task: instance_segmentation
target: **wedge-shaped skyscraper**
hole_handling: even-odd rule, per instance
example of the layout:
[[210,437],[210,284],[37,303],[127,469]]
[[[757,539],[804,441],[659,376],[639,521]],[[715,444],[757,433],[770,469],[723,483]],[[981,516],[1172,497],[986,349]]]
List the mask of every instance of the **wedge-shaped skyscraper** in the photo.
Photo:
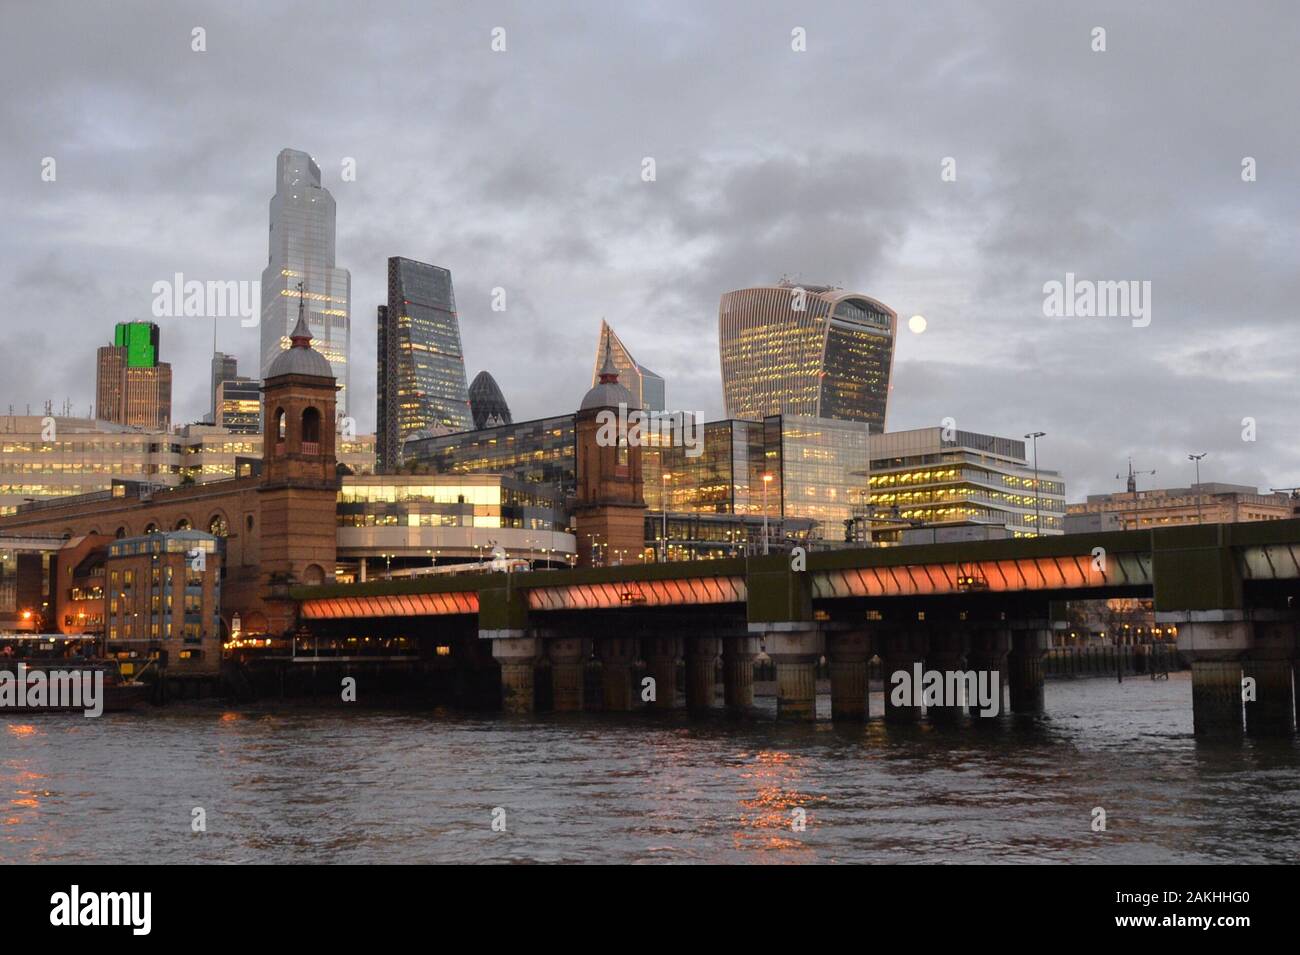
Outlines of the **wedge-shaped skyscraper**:
[[608,324],[603,319],[593,368],[592,387],[599,383],[601,366],[605,360],[607,345],[615,367],[619,370],[619,384],[629,391],[639,408],[649,411],[665,410],[665,391],[663,378],[638,363]]
[[779,414],[866,422],[874,433],[885,429],[897,320],[895,311],[865,295],[825,286],[798,285],[785,280],[777,285],[732,291],[722,295],[719,313],[719,342],[725,406],[728,417],[752,420]]
[[468,431],[473,427],[451,272],[447,269],[400,257],[388,259],[388,303],[378,309],[377,444],[378,466],[385,474],[398,466],[403,442],[416,432],[442,433]]

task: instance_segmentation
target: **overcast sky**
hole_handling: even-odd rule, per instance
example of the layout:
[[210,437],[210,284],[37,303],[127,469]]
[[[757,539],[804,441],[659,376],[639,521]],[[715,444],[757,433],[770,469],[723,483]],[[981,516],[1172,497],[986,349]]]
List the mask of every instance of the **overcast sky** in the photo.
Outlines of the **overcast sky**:
[[[1267,486],[1300,485],[1297,409],[1300,172],[1300,5],[1293,3],[657,3],[21,3],[3,0],[0,28],[0,280],[9,335],[0,356],[0,409],[71,400],[78,415],[94,401],[94,352],[119,320],[151,318],[152,284],[178,272],[197,280],[258,280],[267,259],[267,219],[277,152],[288,145],[312,153],[338,203],[338,265],[352,271],[354,413],[364,431],[374,425],[375,306],[386,298],[386,257],[398,254],[444,266],[453,273],[469,377],[489,368],[519,420],[574,409],[589,384],[600,319],[609,320],[639,361],[666,377],[668,405],[722,417],[716,312],[721,292],[790,277],[857,290],[928,322],[921,335],[899,328],[889,429],[939,425],[1011,436],[1041,429],[1040,463],[1064,471],[1070,500],[1114,488],[1129,455],[1163,487],[1191,483],[1190,451],[1207,451],[1202,478]],[[1144,328],[1123,317],[1045,318],[1043,285],[1070,272],[1082,279],[1151,281],[1151,323]],[[163,318],[162,357],[174,365],[174,419],[192,421],[206,413],[212,321]],[[217,343],[254,373],[258,332],[226,319]],[[1243,182],[1242,157],[1254,157],[1258,181]],[[495,286],[506,288],[506,312],[490,310]],[[642,158],[655,158],[657,180],[642,182]],[[206,53],[191,50],[193,28],[206,30]],[[56,159],[56,181],[41,181],[43,158]],[[343,158],[356,159],[356,181],[342,181]],[[956,160],[956,181],[940,178],[943,158]],[[1105,28],[1105,52],[1093,52],[1093,28]],[[492,51],[493,28],[504,28],[506,51]],[[794,29],[806,31],[806,52],[791,49]],[[1255,419],[1257,441],[1241,439],[1246,417]]]

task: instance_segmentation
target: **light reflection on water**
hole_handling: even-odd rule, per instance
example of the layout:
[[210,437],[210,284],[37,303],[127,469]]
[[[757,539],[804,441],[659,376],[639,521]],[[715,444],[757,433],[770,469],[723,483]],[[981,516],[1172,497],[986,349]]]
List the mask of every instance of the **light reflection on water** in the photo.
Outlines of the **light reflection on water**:
[[[684,714],[543,716],[527,719],[413,712],[185,706],[89,719],[75,715],[0,717],[0,861],[9,862],[725,862],[1296,862],[1300,853],[1300,745],[1295,740],[1204,743],[1191,737],[1191,688],[1186,673],[1168,680],[1048,682],[1046,718],[1004,717],[993,726],[887,728],[878,719],[863,728],[688,720]],[[190,833],[191,808],[206,809],[207,833]],[[1091,810],[1106,808],[1108,832],[1091,832]],[[505,807],[507,832],[491,831],[491,811]],[[807,831],[791,831],[791,809],[806,810]]]

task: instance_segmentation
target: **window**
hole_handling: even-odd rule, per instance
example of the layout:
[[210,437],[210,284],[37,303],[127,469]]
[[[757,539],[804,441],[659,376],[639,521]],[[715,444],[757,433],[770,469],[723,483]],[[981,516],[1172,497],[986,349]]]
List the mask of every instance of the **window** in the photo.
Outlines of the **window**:
[[316,444],[320,442],[321,430],[321,416],[319,410],[313,407],[309,407],[302,414],[302,442]]

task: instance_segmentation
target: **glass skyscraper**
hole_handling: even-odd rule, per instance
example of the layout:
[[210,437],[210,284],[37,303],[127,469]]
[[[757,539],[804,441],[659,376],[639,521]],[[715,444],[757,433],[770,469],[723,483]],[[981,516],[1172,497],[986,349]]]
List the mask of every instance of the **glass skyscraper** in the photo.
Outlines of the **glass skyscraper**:
[[725,406],[728,417],[756,420],[776,414],[866,422],[874,433],[885,429],[897,317],[894,311],[868,296],[824,286],[803,286],[784,281],[775,286],[737,290],[722,295],[719,313],[719,342]]
[[666,411],[664,379],[635,360],[626,347],[606,322],[602,319],[601,330],[593,370],[592,387],[599,383],[599,371],[604,362],[607,346],[614,364],[619,373],[618,382],[630,392],[638,408],[649,411]]
[[465,368],[450,270],[400,257],[391,257],[388,264],[388,304],[378,310],[378,338],[377,425],[379,468],[388,473],[399,465],[403,441],[416,432],[440,433],[467,431],[473,429]]
[[328,359],[339,387],[335,412],[346,415],[350,384],[350,272],[336,267],[335,253],[336,206],[332,194],[321,186],[321,169],[307,153],[285,148],[277,157],[276,191],[270,202],[269,257],[261,282],[261,327],[260,374],[262,378],[281,351],[290,347],[289,334],[297,319],[299,281],[304,285],[307,323],[312,335],[312,347]]

